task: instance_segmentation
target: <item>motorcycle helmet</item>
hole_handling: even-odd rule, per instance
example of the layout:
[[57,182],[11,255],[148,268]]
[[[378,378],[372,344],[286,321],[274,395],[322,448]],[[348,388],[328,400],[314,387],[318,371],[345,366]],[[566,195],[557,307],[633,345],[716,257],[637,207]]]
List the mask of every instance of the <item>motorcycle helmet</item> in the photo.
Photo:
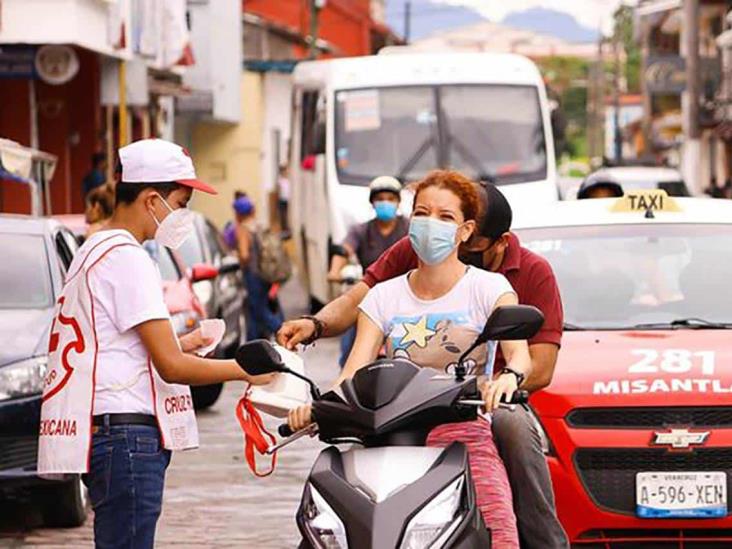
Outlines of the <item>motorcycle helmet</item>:
[[390,176],[379,176],[372,180],[369,186],[370,193],[369,194],[369,200],[372,201],[375,195],[381,192],[390,192],[394,194],[399,198],[402,186],[397,178]]
[[577,199],[584,199],[591,198],[591,193],[592,191],[600,188],[607,189],[613,197],[622,197],[624,193],[622,186],[613,178],[608,174],[601,170],[591,174],[585,178],[580,187],[577,194]]

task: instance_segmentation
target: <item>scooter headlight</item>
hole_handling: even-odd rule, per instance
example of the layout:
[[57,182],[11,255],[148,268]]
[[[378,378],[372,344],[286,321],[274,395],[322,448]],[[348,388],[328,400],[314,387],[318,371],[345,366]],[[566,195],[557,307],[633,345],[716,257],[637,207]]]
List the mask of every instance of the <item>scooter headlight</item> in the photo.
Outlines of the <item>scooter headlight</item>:
[[439,547],[449,537],[460,522],[462,515],[462,508],[461,504],[463,499],[465,478],[461,476],[437,495],[411,519],[406,528],[404,539],[400,547],[402,549],[416,549],[428,547]]
[[321,549],[348,549],[346,531],[343,523],[336,513],[312,484],[308,484],[307,496],[303,506],[304,523],[312,544]]

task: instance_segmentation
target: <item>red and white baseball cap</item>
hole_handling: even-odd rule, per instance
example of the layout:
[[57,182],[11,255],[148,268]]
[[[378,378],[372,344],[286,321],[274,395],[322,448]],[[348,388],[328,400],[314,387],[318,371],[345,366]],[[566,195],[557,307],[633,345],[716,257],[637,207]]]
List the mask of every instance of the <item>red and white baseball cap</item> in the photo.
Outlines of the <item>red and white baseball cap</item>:
[[186,149],[174,143],[160,139],[146,139],[137,141],[119,149],[119,156],[122,167],[121,181],[128,183],[145,183],[176,182],[182,185],[211,194],[218,194],[214,188],[198,179],[196,175],[192,160]]

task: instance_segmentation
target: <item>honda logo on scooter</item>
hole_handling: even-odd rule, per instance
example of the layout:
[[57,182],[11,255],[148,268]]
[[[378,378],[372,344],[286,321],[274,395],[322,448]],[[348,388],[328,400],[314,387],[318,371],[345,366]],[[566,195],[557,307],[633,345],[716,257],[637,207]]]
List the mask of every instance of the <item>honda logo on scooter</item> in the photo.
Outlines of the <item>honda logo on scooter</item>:
[[704,444],[710,433],[708,432],[692,432],[686,429],[672,429],[668,432],[656,432],[651,444],[670,446],[670,449],[689,449],[694,445],[700,445]]

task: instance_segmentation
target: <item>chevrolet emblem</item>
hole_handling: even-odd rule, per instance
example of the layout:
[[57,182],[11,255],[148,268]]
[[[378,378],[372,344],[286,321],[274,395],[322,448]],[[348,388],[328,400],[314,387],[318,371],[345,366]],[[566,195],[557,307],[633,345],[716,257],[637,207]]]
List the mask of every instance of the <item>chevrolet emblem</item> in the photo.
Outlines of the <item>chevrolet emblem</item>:
[[704,444],[710,433],[708,432],[692,432],[686,429],[671,429],[670,432],[656,432],[651,444],[658,445],[664,445],[669,446],[673,449],[688,449],[693,445],[699,445]]

